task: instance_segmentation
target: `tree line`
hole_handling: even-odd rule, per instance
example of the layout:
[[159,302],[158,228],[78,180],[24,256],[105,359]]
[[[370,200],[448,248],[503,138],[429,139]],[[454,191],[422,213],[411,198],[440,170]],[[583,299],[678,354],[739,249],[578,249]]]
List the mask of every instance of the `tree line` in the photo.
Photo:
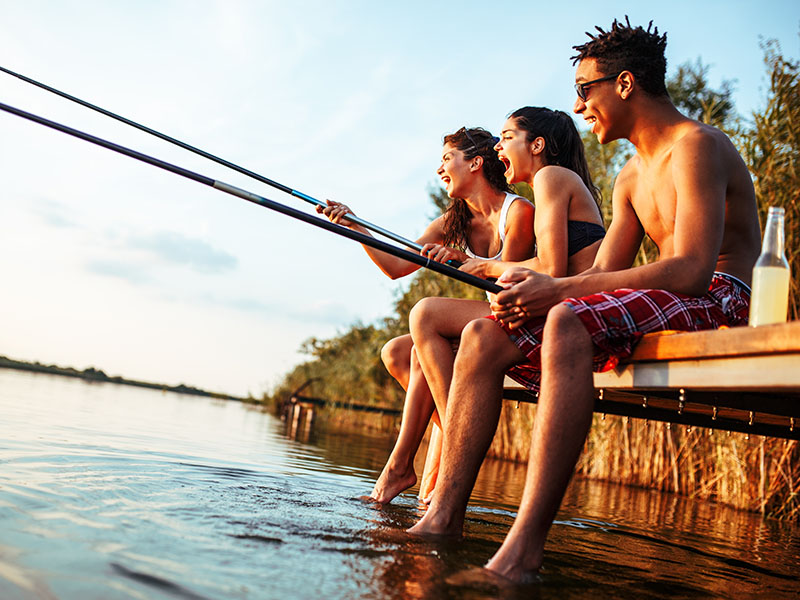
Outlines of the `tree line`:
[[[786,253],[791,269],[789,319],[796,320],[800,315],[800,163],[800,62],[784,56],[778,43],[771,40],[762,43],[768,84],[764,106],[748,117],[737,114],[733,100],[734,82],[726,79],[716,90],[708,84],[708,67],[700,59],[680,65],[669,78],[667,87],[674,104],[687,116],[722,129],[738,148],[752,174],[762,227],[769,207],[777,206],[785,208]],[[412,276],[408,288],[396,298],[392,314],[373,324],[355,323],[346,331],[330,339],[311,338],[302,343],[301,352],[309,358],[291,370],[264,400],[268,403],[281,402],[300,386],[311,380],[304,393],[343,403],[352,402],[394,408],[402,407],[403,391],[384,369],[379,356],[381,347],[391,338],[408,332],[408,314],[418,300],[430,296],[441,296],[480,299],[484,297],[482,291],[422,268]],[[633,153],[633,147],[627,141],[615,141],[601,146],[589,131],[582,134],[591,175],[603,194],[603,212],[607,225],[611,218],[611,192],[616,175]],[[637,258],[639,264],[654,261],[659,251],[646,237]],[[443,190],[431,190],[430,195],[436,215],[443,211],[448,201]],[[516,192],[531,198],[531,190],[526,186]]]

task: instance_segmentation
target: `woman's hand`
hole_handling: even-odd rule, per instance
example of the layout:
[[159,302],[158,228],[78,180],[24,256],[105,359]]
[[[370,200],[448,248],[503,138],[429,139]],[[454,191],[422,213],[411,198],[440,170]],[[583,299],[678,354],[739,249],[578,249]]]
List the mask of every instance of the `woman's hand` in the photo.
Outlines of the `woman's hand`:
[[433,243],[426,243],[422,248],[419,254],[434,261],[443,263],[452,260],[463,262],[469,258],[466,254],[453,248]]
[[475,258],[468,258],[463,261],[458,270],[480,277],[485,278],[487,277],[486,268],[491,261]]
[[506,270],[497,280],[497,284],[506,289],[494,296],[491,306],[492,312],[499,321],[511,329],[515,329],[534,317],[546,315],[549,309],[563,299],[557,290],[558,283],[557,279],[524,268],[517,267]]
[[351,210],[346,205],[326,199],[327,204],[326,208],[320,205],[316,205],[316,212],[324,215],[329,218],[330,221],[348,227],[353,224],[350,220],[346,219],[344,215],[353,214]]

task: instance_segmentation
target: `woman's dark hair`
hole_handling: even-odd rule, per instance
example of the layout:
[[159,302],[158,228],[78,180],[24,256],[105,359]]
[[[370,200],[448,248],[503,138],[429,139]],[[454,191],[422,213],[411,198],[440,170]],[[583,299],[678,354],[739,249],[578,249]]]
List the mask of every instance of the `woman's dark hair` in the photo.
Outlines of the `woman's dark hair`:
[[566,112],[541,107],[523,107],[511,113],[508,117],[514,119],[517,128],[526,132],[526,143],[530,143],[540,136],[545,140],[544,157],[547,165],[558,165],[574,171],[584,183],[599,207],[602,200],[599,188],[593,184],[586,159],[583,143],[573,120]]
[[[464,154],[465,160],[470,160],[480,155],[483,159],[482,171],[485,178],[492,188],[499,192],[508,192],[510,189],[504,175],[506,168],[493,148],[499,140],[486,130],[482,128],[462,128],[453,133],[443,137],[443,144],[449,144]],[[470,222],[472,214],[464,200],[460,198],[453,198],[445,210],[443,223],[444,235],[443,245],[448,246],[455,246],[461,249],[466,248]]]
[[644,91],[654,96],[668,96],[665,82],[666,68],[665,50],[667,41],[666,33],[659,35],[657,26],[653,28],[651,20],[646,30],[640,26],[633,27],[626,15],[624,24],[615,19],[608,32],[597,26],[598,35],[586,34],[592,39],[584,44],[572,47],[579,53],[572,57],[573,63],[589,58],[595,59],[600,72],[605,75],[615,75],[626,70],[634,75]]

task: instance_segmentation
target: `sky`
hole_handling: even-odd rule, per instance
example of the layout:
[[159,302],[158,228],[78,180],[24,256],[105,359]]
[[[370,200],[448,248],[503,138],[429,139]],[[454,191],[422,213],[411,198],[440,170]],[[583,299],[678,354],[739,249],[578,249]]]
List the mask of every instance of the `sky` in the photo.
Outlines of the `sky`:
[[[482,126],[496,133],[510,111],[535,104],[570,111],[575,99],[572,47],[588,39],[584,33],[628,15],[634,24],[653,23],[668,34],[668,74],[685,62],[703,60],[712,87],[733,79],[736,110],[746,118],[765,104],[767,84],[761,40],[777,39],[786,57],[800,58],[800,4],[794,0],[684,2],[443,2],[167,0],[111,1],[0,0],[0,65],[143,124],[314,197],[346,202],[359,217],[409,238],[417,238],[434,214],[428,191],[436,188],[442,136],[464,126]],[[409,282],[388,280],[371,262],[358,244],[223,193],[5,113],[0,113],[0,355],[81,369],[93,366],[113,375],[173,385],[183,383],[226,394],[259,396],[273,388],[287,371],[307,357],[298,352],[304,339],[337,336],[355,323],[372,323],[392,314],[394,301]],[[309,212],[309,204],[0,72],[0,101]]]

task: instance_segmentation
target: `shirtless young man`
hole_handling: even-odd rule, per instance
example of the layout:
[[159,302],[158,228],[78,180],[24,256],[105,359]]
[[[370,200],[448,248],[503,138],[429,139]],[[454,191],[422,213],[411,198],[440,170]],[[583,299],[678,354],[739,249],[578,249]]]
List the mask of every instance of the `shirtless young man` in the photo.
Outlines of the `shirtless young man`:
[[[485,568],[512,581],[524,581],[541,566],[546,535],[554,519],[591,423],[594,399],[592,370],[600,370],[627,356],[643,333],[660,330],[695,330],[747,324],[750,273],[760,249],[760,234],[753,187],[747,168],[729,139],[719,130],[684,117],[671,102],[665,88],[665,35],[614,21],[610,30],[599,34],[577,49],[575,112],[583,116],[601,143],[623,138],[632,141],[637,152],[618,175],[613,192],[613,221],[591,268],[579,275],[557,279],[520,268],[508,270],[498,281],[507,285],[492,304],[493,317],[471,321],[462,335],[450,391],[442,461],[436,495],[424,518],[409,531],[421,535],[460,535],[471,488],[498,424],[505,371],[540,393],[525,487],[518,515],[505,540]],[[644,266],[631,266],[644,235],[649,235],[659,248],[660,259]]]

